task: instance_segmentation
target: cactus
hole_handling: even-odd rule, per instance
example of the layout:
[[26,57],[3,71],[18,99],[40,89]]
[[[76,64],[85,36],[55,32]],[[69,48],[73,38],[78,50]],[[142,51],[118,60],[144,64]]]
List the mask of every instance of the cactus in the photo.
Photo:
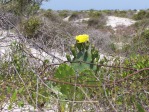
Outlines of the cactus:
[[98,64],[97,63],[100,57],[99,56],[98,52],[93,45],[91,47],[90,42],[86,41],[88,42],[78,43],[76,41],[76,44],[71,46],[71,52],[73,56],[73,59],[70,59],[70,55],[67,55],[67,59],[71,64],[71,65],[74,69],[75,70],[80,73],[81,72],[87,69],[91,69],[95,71],[96,71],[98,67],[94,64]]

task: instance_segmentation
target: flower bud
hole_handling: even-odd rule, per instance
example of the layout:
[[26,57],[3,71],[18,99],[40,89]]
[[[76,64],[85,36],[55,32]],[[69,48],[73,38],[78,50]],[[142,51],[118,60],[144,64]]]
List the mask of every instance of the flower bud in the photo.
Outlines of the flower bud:
[[69,54],[66,54],[66,57],[69,62],[71,62],[71,58]]
[[89,42],[86,42],[85,45],[85,49],[88,50],[89,48],[89,44],[90,46]]
[[76,50],[74,45],[72,45],[71,48],[72,55],[73,55],[75,59],[76,56]]

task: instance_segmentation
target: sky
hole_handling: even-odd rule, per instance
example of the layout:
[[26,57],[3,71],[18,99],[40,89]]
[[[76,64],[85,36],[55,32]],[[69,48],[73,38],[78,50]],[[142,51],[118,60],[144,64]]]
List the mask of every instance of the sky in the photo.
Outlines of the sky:
[[136,9],[149,9],[149,0],[49,0],[49,2],[43,2],[42,6],[40,7],[44,9],[62,10],[87,10],[91,9],[100,10],[104,10],[108,9],[109,10],[113,9],[126,10],[133,9],[131,10]]

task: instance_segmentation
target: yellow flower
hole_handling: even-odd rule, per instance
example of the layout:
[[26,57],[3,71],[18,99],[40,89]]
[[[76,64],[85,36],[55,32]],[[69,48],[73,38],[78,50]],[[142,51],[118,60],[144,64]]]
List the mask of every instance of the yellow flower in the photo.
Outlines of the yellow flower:
[[87,41],[89,41],[89,35],[85,34],[81,35],[76,36],[77,43],[83,43]]

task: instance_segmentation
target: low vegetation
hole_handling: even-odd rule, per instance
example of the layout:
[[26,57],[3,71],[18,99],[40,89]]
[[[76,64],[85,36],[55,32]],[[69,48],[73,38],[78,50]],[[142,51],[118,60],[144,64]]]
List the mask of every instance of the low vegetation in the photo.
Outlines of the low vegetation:
[[[0,11],[0,26],[1,30],[9,30],[14,32],[21,40],[12,42],[9,46],[10,52],[0,57],[0,86],[1,84],[0,93],[0,109],[3,110],[4,103],[8,103],[8,109],[12,110],[16,106],[23,107],[27,104],[34,106],[39,111],[44,111],[49,110],[65,112],[66,111],[72,112],[85,111],[89,111],[96,112],[101,111],[105,112],[109,111],[111,112],[120,111],[124,112],[127,111],[131,112],[132,111],[144,112],[149,110],[149,84],[148,80],[149,68],[149,44],[148,15],[148,11],[141,11],[136,14],[136,10],[122,11],[112,11],[108,10],[98,11],[94,10],[84,11],[65,11],[41,10],[37,8],[41,4],[32,1],[28,3],[25,3],[26,5],[19,8],[17,14],[15,11],[10,12],[8,9],[2,8],[3,12]],[[134,14],[134,19],[139,20],[134,25],[127,27],[118,26],[116,30],[106,27],[106,17],[110,15],[116,15],[122,17],[130,17]],[[34,56],[31,52],[31,47],[53,57],[52,59],[45,58],[43,60]],[[51,55],[53,50],[55,50],[66,55],[67,60],[60,59],[56,56]],[[89,18],[89,20],[85,22],[76,23],[75,20],[85,18]],[[6,23],[4,20],[5,15],[15,18],[12,22],[6,17]],[[63,21],[64,17],[70,17],[68,21]],[[3,3],[2,6],[8,6],[12,4]],[[116,47],[121,43],[123,44],[120,48]],[[15,3],[23,3],[20,1],[16,0]],[[14,24],[13,21],[17,21],[17,24]],[[15,7],[19,4],[13,4]],[[5,27],[10,25],[11,27],[7,28]],[[33,3],[37,4],[34,7]],[[59,61],[54,62],[55,59]]]
[[149,12],[144,10],[139,11],[137,14],[135,14],[133,18],[136,20],[138,20],[147,19],[149,16]]

